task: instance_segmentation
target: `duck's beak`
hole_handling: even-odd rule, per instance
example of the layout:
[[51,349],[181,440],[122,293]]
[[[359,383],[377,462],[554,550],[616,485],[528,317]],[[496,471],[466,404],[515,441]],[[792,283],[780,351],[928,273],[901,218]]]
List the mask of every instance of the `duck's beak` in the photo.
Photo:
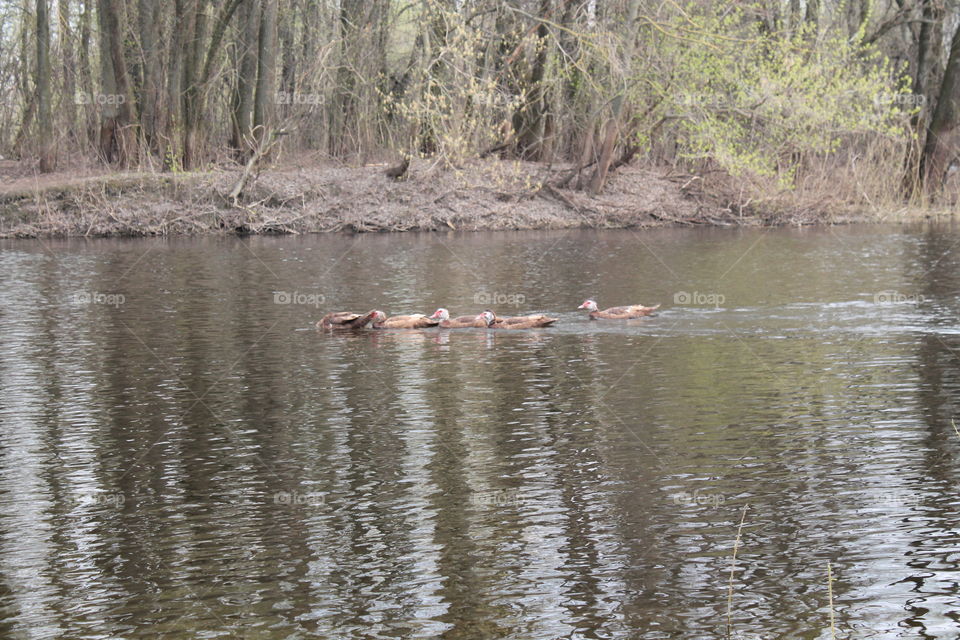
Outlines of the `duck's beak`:
[[432,319],[436,319],[440,317],[441,315],[439,311],[435,311],[430,317]]
[[583,303],[576,308],[579,309],[583,309],[587,307],[587,303]]

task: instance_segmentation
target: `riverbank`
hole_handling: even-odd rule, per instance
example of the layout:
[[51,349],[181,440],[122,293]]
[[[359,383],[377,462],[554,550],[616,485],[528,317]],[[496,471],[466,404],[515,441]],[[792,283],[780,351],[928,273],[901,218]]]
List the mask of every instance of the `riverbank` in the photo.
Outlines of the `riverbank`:
[[673,225],[753,226],[831,224],[882,219],[877,214],[854,206],[819,203],[792,206],[779,199],[762,202],[731,193],[722,183],[705,184],[703,177],[660,168],[620,167],[598,197],[572,188],[575,178],[562,185],[569,168],[496,160],[475,161],[457,170],[441,169],[428,160],[415,160],[402,180],[387,178],[383,164],[360,167],[316,166],[283,166],[266,169],[247,186],[241,199],[228,197],[242,172],[236,168],[187,173],[133,172],[114,173],[78,172],[37,175],[9,161],[0,164],[0,237],[132,236],[223,233],[273,233],[555,229],[582,228],[640,228]]

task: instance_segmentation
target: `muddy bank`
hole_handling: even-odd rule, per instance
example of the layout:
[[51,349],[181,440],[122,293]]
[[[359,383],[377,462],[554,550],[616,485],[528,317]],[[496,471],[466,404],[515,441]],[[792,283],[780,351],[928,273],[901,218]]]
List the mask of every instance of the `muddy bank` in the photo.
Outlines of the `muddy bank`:
[[222,169],[199,173],[120,173],[93,175],[61,174],[35,176],[10,164],[0,170],[0,237],[89,236],[128,236],[215,233],[295,233],[341,231],[362,232],[425,230],[500,230],[590,228],[638,228],[671,225],[740,225],[805,224],[848,221],[852,218],[822,211],[794,212],[788,215],[730,204],[721,194],[705,192],[701,179],[691,175],[624,166],[612,176],[603,193],[595,197],[577,189],[556,187],[568,171],[563,167],[492,160],[477,161],[458,169],[441,169],[427,161],[414,161],[403,181],[387,178],[383,166],[347,167],[285,167],[265,169],[236,201],[227,196],[240,175],[239,169]]

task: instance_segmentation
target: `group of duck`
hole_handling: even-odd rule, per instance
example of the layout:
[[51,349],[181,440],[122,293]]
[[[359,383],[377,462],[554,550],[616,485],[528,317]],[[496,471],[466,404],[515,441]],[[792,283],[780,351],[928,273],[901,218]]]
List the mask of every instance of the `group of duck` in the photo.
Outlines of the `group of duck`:
[[[430,317],[422,314],[401,315],[389,317],[381,310],[372,310],[364,314],[345,312],[334,312],[326,314],[317,324],[318,329],[331,330],[390,329],[418,329],[432,327],[447,329],[468,328],[527,329],[551,326],[557,319],[542,315],[533,315],[506,317],[500,317],[490,310],[486,310],[475,316],[463,316],[452,318],[446,308],[438,308]],[[621,306],[600,310],[595,300],[587,299],[577,309],[588,310],[590,320],[608,319],[613,320],[622,320],[650,316],[660,305],[649,307],[638,305]]]

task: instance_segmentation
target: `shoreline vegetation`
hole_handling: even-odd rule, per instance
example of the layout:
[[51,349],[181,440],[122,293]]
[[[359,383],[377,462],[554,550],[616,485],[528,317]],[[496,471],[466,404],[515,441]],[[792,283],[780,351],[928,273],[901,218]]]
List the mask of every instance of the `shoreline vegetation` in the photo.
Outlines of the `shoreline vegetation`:
[[592,196],[560,185],[572,167],[495,160],[475,161],[455,170],[439,168],[427,161],[414,160],[402,181],[386,177],[387,164],[350,167],[326,165],[273,167],[249,182],[241,199],[229,196],[243,172],[240,168],[178,173],[140,171],[37,174],[6,179],[0,186],[0,238],[87,237],[128,237],[197,234],[293,234],[317,232],[380,232],[650,228],[668,226],[766,226],[896,222],[954,215],[952,210],[926,207],[875,210],[860,203],[829,201],[800,202],[793,193],[763,201],[736,201],[736,195],[703,184],[704,178],[667,167],[623,167],[611,176],[602,194]]
[[524,0],[456,2],[445,0],[203,0],[169,3],[122,0],[0,2],[0,233],[3,237],[495,229],[617,228],[674,225],[798,225],[951,216],[960,193],[960,8],[922,0],[847,0],[843,2],[755,3]]

